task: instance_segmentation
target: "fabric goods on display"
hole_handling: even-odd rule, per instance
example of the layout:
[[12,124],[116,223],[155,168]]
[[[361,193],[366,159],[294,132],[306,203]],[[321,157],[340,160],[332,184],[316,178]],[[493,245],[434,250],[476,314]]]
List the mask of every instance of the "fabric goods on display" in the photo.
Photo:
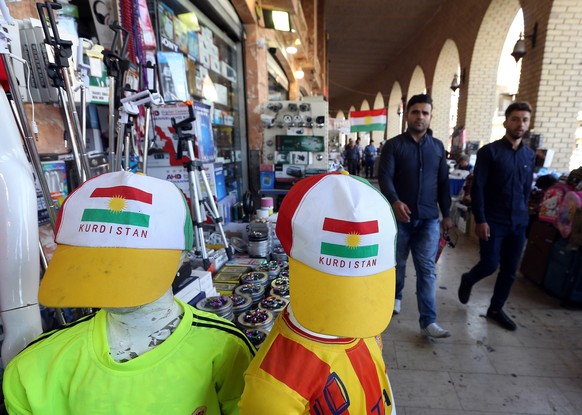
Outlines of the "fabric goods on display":
[[[136,359],[121,363],[116,362],[110,357],[107,336],[107,313],[103,310],[82,319],[79,323],[47,333],[15,358],[4,374],[4,379],[11,379],[3,385],[9,414],[33,413],[39,415],[74,414],[115,414],[124,415],[147,414],[235,413],[238,400],[244,386],[242,378],[231,373],[242,373],[255,352],[248,339],[230,323],[212,314],[197,310],[183,302],[179,302],[184,313],[178,326],[171,336],[152,350]],[[220,384],[219,397],[213,388]],[[52,377],[45,376],[49,371]]]
[[[374,337],[363,338],[331,338],[314,340],[313,333],[308,333],[295,323],[287,308],[276,321],[268,337],[261,345],[259,352],[249,367],[253,378],[249,379],[249,370],[245,378],[245,388],[240,405],[240,415],[261,414],[338,414],[342,413],[357,414],[390,414],[395,415],[392,390],[387,376],[378,339]],[[253,370],[254,366],[261,367],[260,371]]]

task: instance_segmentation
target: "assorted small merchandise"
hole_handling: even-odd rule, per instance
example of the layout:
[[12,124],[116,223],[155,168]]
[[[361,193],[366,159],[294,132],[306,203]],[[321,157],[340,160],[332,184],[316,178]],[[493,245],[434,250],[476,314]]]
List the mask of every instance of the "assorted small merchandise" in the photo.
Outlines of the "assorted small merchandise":
[[267,297],[260,301],[259,305],[259,309],[266,310],[270,311],[275,318],[282,312],[282,310],[286,307],[290,300],[275,295],[271,295]]
[[289,280],[288,276],[281,276],[274,279],[271,283],[271,293],[285,299],[289,299]]
[[239,315],[235,323],[242,329],[252,330],[255,329],[262,329],[268,332],[272,328],[274,321],[274,316],[272,312],[267,310],[256,308],[258,309],[253,309]]
[[208,297],[199,301],[196,305],[196,308],[201,309],[199,310],[210,312],[231,321],[234,319],[233,307],[233,303],[230,297],[226,296],[215,296],[211,297]]
[[248,330],[246,329],[242,329],[243,333],[247,336],[253,345],[258,349],[263,342],[264,342],[267,337],[268,333],[269,332],[263,329],[252,329]]
[[248,295],[244,295],[232,294],[229,296],[233,304],[233,312],[235,319],[241,314],[247,311],[251,308],[252,304],[252,298]]
[[248,295],[251,297],[253,305],[257,305],[264,296],[265,291],[265,287],[260,285],[249,283],[245,283],[247,284],[242,284],[234,288],[234,293],[240,295]]
[[263,288],[267,287],[268,281],[269,281],[267,273],[263,272],[252,271],[241,275],[240,280],[241,284],[253,284],[262,286]]
[[289,302],[289,280],[287,255],[284,260],[271,260],[251,258],[234,258],[229,264],[224,266],[213,276],[214,286],[222,295],[206,298],[195,303],[198,309],[214,313],[235,323],[249,338],[257,348],[264,340],[275,320]]

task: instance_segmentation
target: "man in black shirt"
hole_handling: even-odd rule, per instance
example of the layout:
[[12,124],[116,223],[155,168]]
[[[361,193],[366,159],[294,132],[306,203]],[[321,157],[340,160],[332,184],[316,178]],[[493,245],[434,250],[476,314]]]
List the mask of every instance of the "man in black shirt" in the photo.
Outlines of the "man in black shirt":
[[414,95],[408,102],[406,111],[407,131],[387,141],[382,150],[378,177],[381,190],[391,204],[397,220],[398,229],[396,255],[396,296],[394,312],[399,314],[404,284],[407,258],[411,251],[417,275],[417,300],[420,316],[419,321],[422,334],[429,337],[447,337],[451,334],[436,323],[436,282],[435,261],[440,234],[439,223],[439,210],[443,217],[442,228],[446,233],[451,226],[450,211],[451,201],[449,179],[449,168],[446,162],[446,154],[443,143],[427,133],[432,115],[432,100],[429,95]]
[[528,210],[528,200],[532,186],[535,157],[534,151],[522,143],[522,137],[528,131],[532,112],[531,106],[526,102],[514,102],[506,108],[504,125],[506,132],[503,138],[482,147],[478,152],[471,188],[471,206],[476,225],[475,231],[480,241],[480,261],[467,273],[463,274],[458,293],[459,299],[464,305],[468,302],[473,285],[494,272],[499,264],[499,271],[487,315],[488,318],[494,320],[504,328],[511,331],[516,330],[517,326],[502,309],[509,295],[525,241],[525,231],[529,221]]

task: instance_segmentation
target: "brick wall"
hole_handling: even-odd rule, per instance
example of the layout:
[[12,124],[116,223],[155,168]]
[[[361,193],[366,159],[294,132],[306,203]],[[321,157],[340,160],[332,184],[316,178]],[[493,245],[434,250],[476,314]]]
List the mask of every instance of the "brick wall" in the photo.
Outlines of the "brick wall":
[[[466,107],[465,124],[468,140],[479,141],[483,144],[488,143],[490,139],[494,112],[498,105],[496,89],[499,60],[508,31],[520,7],[518,0],[493,0],[483,19],[476,40],[469,69],[468,94]],[[523,64],[522,71],[526,68]]]
[[389,98],[387,110],[387,133],[386,137],[391,138],[401,133],[401,117],[403,116],[398,114],[398,109],[401,104],[402,90],[399,83],[395,82],[390,93]]
[[560,171],[567,171],[580,166],[570,166],[570,160],[575,143],[576,119],[582,103],[582,79],[579,66],[582,62],[582,27],[580,23],[582,12],[582,2],[574,0],[555,0],[548,13],[549,5],[543,2],[530,1],[526,16],[533,22],[538,21],[538,38],[535,46],[524,58],[524,65],[528,62],[533,69],[527,75],[522,72],[522,80],[519,97],[527,99],[534,105],[535,113],[534,124],[535,132],[542,134],[542,147],[554,149],[555,153],[551,167]]
[[451,111],[451,94],[453,93],[450,87],[454,74],[460,75],[460,66],[459,53],[455,44],[451,39],[447,39],[440,53],[436,66],[433,81],[430,89],[433,100],[433,117],[431,123],[431,127],[434,133],[434,136],[442,140],[445,146],[448,141],[449,131],[449,123]]

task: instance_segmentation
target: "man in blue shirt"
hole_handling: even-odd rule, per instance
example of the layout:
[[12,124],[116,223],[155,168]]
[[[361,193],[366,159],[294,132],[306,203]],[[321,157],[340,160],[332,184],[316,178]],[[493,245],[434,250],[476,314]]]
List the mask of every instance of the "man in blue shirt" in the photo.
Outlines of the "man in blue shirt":
[[502,309],[509,295],[526,238],[525,231],[529,221],[528,210],[528,200],[532,186],[535,157],[534,151],[522,143],[522,138],[529,128],[532,110],[528,102],[514,102],[506,108],[504,125],[506,132],[503,138],[482,147],[478,152],[471,189],[471,208],[476,222],[475,231],[480,243],[480,261],[467,273],[463,274],[458,293],[459,299],[464,305],[468,302],[473,285],[494,272],[499,264],[499,271],[487,314],[488,318],[495,321],[504,328],[511,331],[516,330],[517,326]]
[[394,312],[399,314],[408,256],[412,251],[417,277],[417,302],[420,315],[419,321],[422,335],[438,338],[451,336],[449,332],[438,325],[436,321],[436,282],[435,261],[440,234],[439,223],[439,210],[443,217],[442,226],[444,232],[448,232],[452,224],[450,217],[450,204],[449,168],[446,162],[446,154],[443,143],[427,133],[432,115],[432,100],[430,96],[422,94],[413,96],[408,102],[406,111],[407,131],[387,141],[382,148],[378,178],[381,191],[391,204],[397,220],[398,229],[396,255],[396,290]]

